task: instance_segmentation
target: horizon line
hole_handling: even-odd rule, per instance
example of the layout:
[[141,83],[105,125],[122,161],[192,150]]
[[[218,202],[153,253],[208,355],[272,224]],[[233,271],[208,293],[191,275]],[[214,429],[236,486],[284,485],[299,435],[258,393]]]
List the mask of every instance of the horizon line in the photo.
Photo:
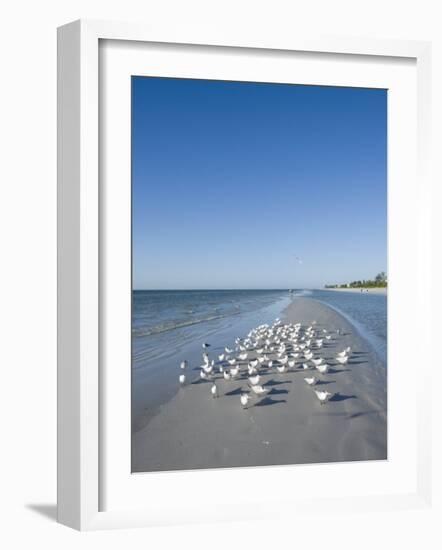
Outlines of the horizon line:
[[316,290],[323,289],[323,287],[287,287],[275,288],[271,287],[267,288],[247,288],[243,287],[241,288],[163,288],[159,289],[143,288],[133,288],[132,291],[219,291],[242,290],[276,290],[280,291],[291,290]]

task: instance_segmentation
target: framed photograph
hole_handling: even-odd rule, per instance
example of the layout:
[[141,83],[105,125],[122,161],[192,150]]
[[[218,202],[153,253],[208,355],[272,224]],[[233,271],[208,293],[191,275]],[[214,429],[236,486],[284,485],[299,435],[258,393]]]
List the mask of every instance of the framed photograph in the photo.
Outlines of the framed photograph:
[[[411,326],[429,313],[431,291],[429,235],[430,182],[428,178],[429,64],[430,46],[426,43],[338,38],[296,37],[271,44],[235,37],[162,36],[136,25],[82,21],[59,28],[58,92],[59,124],[59,316],[58,505],[60,522],[79,529],[143,526],[232,519],[231,510],[239,508],[244,519],[284,515],[284,510],[321,514],[336,502],[343,511],[427,506],[431,491],[429,409],[424,380],[431,361],[426,331],[412,347],[406,345]],[[422,377],[414,372],[417,359]]]

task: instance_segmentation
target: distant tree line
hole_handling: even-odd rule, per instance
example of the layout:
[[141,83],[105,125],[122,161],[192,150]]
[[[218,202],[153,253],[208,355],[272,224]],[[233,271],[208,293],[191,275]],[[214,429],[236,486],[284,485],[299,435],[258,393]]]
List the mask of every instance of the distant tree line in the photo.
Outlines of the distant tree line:
[[349,283],[339,284],[333,284],[325,285],[325,288],[382,288],[387,287],[387,276],[385,272],[381,272],[376,275],[374,279],[366,280],[361,280],[353,281]]

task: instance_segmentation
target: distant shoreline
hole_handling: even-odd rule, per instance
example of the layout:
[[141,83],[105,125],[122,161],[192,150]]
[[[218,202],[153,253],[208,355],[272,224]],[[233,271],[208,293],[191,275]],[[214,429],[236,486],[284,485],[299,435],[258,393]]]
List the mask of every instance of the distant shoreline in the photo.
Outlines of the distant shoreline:
[[387,287],[367,287],[353,288],[347,287],[349,288],[325,288],[320,290],[331,291],[345,292],[358,293],[365,293],[376,294],[387,295]]

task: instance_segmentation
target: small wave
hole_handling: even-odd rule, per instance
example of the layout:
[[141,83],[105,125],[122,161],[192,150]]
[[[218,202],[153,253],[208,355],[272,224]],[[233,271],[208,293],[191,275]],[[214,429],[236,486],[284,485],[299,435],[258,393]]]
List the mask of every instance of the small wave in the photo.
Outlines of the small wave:
[[228,314],[223,315],[211,316],[203,318],[184,321],[171,322],[170,324],[157,325],[150,328],[142,329],[133,329],[132,333],[136,337],[150,336],[159,334],[175,330],[182,328],[216,320],[223,319],[229,317],[233,315],[238,315],[239,313],[237,310]]
[[292,295],[296,297],[300,297],[312,295],[312,291],[307,289],[302,289],[304,290],[294,291]]
[[[142,327],[133,330],[134,340],[134,346],[132,350],[132,367],[134,371],[144,368],[155,361],[160,360],[176,355],[178,350],[192,342],[205,340],[210,341],[211,337],[219,332],[220,328],[219,323],[209,324],[203,328],[203,333],[199,330],[185,330],[181,332],[171,333],[175,328],[186,327],[193,325],[197,325],[215,319],[215,320],[224,319],[222,326],[222,330],[232,327],[242,315],[246,314],[242,311],[238,311],[228,314],[184,321],[175,323],[175,327],[170,327],[171,323],[159,325],[150,328],[143,331]],[[268,316],[268,322],[275,317],[289,302],[289,298],[285,295],[271,304],[265,304],[264,308],[277,306],[277,310],[264,314]],[[142,338],[144,332],[149,333],[145,339]],[[138,341],[137,335],[141,336]]]

